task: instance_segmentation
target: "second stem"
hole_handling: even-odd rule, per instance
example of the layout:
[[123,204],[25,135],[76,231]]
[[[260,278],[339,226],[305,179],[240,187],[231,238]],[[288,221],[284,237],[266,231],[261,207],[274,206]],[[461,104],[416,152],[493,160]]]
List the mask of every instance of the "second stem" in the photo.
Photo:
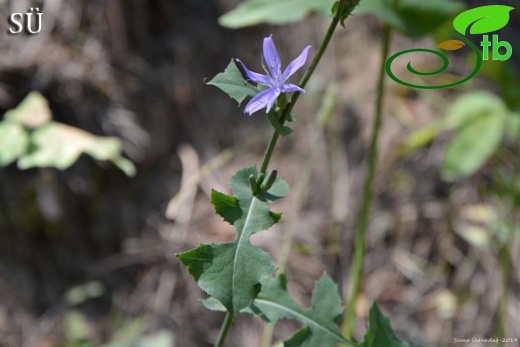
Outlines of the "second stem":
[[376,108],[369,149],[368,158],[368,173],[364,184],[363,197],[360,214],[359,227],[356,240],[351,275],[352,282],[351,292],[344,318],[343,333],[346,338],[351,340],[352,338],[356,314],[356,305],[360,293],[366,244],[366,236],[369,223],[370,210],[373,197],[375,174],[376,174],[378,155],[378,141],[382,124],[383,103],[385,88],[385,63],[388,57],[391,38],[391,26],[385,25],[383,31],[382,52],[377,91]]

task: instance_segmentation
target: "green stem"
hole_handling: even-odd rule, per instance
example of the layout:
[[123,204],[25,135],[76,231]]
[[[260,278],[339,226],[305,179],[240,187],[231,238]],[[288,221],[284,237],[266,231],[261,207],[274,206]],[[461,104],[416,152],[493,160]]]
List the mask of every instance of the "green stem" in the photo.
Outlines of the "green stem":
[[385,88],[384,82],[385,76],[385,62],[388,57],[391,37],[391,29],[389,25],[385,25],[384,29],[382,47],[382,60],[380,68],[377,90],[376,109],[371,138],[368,156],[368,173],[365,181],[363,193],[363,198],[360,215],[359,228],[355,245],[354,256],[351,275],[352,277],[352,287],[347,309],[345,313],[343,331],[344,336],[348,339],[352,339],[353,331],[355,320],[355,313],[356,305],[360,292],[365,252],[366,236],[369,223],[370,208],[373,198],[374,182],[377,165],[378,155],[378,141],[382,123],[383,103]]
[[[338,8],[329,27],[314,59],[302,78],[300,82],[300,86],[303,90],[310,79],[323,56],[329,44],[335,30],[340,20],[340,16],[346,4],[347,0],[340,0]],[[260,173],[266,173],[270,161],[278,140],[279,139],[279,135],[275,130],[265,151],[261,167]],[[282,126],[284,124],[293,108],[300,96],[301,92],[295,92],[292,97],[288,105],[284,109],[279,121]]]
[[500,261],[502,273],[502,294],[499,300],[499,306],[497,324],[497,336],[499,340],[499,345],[502,346],[503,345],[502,340],[505,336],[506,332],[507,314],[507,302],[508,294],[509,282],[511,267],[511,256],[508,244],[504,244],[501,248],[499,252],[500,257]]
[[215,343],[214,347],[223,347],[226,338],[229,330],[234,320],[234,315],[233,315],[228,312],[227,312],[219,333],[219,335],[216,342]]
[[[339,22],[341,18],[340,14],[341,14],[346,4],[347,0],[340,0],[337,11],[329,27],[314,59],[302,78],[300,82],[300,86],[303,90],[307,84],[323,56],[329,44]],[[261,166],[260,173],[266,174],[271,158],[279,138],[278,132],[274,131],[272,136],[265,151]],[[290,102],[285,108],[279,120],[280,124],[284,124],[297,101],[301,93],[299,92],[295,92],[292,97]],[[262,339],[262,347],[271,347],[274,325],[268,323],[265,327]]]

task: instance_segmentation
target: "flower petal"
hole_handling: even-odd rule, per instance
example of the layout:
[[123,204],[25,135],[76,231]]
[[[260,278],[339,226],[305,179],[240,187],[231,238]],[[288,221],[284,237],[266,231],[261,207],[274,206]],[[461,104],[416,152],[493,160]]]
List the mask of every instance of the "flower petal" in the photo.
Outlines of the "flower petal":
[[267,64],[273,78],[281,75],[281,63],[280,58],[271,35],[268,37],[264,38],[263,45],[263,55],[264,59]]
[[269,76],[250,71],[239,59],[234,59],[241,64],[244,71],[250,80],[254,81],[254,82],[266,85],[269,85],[270,81],[270,80]]
[[285,81],[290,77],[300,68],[304,65],[307,59],[309,48],[310,50],[311,46],[307,46],[298,57],[289,64],[285,70],[283,74],[283,81]]
[[282,93],[293,92],[298,92],[305,93],[305,90],[298,86],[293,84],[285,84],[281,87],[281,91]]
[[250,115],[255,112],[265,107],[267,108],[266,112],[269,112],[280,93],[280,90],[276,88],[270,88],[261,92],[251,99],[246,106],[244,112]]

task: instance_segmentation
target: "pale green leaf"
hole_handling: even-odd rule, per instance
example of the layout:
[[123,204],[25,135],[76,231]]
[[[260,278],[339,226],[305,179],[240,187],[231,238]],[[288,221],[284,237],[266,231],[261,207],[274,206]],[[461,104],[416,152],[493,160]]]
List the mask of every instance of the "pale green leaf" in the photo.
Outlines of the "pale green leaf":
[[[249,176],[259,177],[255,167],[248,167],[237,172],[232,178],[230,184],[235,198],[229,197],[221,193],[214,192],[212,201],[215,205],[216,211],[227,221],[233,224],[237,233],[235,240],[230,243],[203,245],[178,255],[178,257],[198,283],[199,287],[222,303],[230,313],[234,314],[249,306],[257,295],[260,288],[260,282],[274,273],[275,267],[269,254],[250,242],[250,237],[255,233],[268,228],[278,221],[278,216],[270,211],[268,203],[283,197],[288,194],[288,186],[283,180],[277,179],[270,189],[257,195],[253,196],[249,184]],[[237,204],[234,199],[238,200],[239,213],[237,209]]]
[[263,23],[274,24],[283,24],[295,22],[301,20],[311,13],[317,12],[329,17],[331,13],[331,8],[336,0],[249,0],[243,2],[234,9],[219,18],[219,22],[222,26],[230,28],[239,28]]
[[[444,178],[449,181],[468,176],[476,172],[487,160],[493,153],[500,144],[504,135],[508,112],[507,108],[503,102],[498,98],[488,93],[480,92],[481,99],[478,103],[475,98],[476,93],[461,98],[453,106],[452,111],[456,110],[452,117],[456,115],[458,119],[465,119],[466,121],[455,133],[448,145],[443,163],[442,172]],[[466,108],[462,107],[466,104]]]
[[6,166],[13,162],[26,153],[29,143],[29,135],[22,125],[5,120],[0,123],[0,166]]
[[51,120],[52,116],[46,99],[38,92],[33,91],[27,95],[25,99],[14,109],[8,111],[5,115],[5,119],[21,124],[28,127],[35,128],[43,125]]
[[119,140],[115,138],[95,136],[80,129],[63,124],[50,122],[32,132],[32,141],[36,148],[33,152],[27,154],[19,159],[18,163],[19,169],[26,169],[34,167],[55,167],[61,170],[67,169],[77,160],[82,153],[86,153],[99,160],[110,160],[120,167],[126,172],[131,174],[134,170],[132,163],[121,157],[121,146]]
[[174,338],[173,334],[169,331],[164,330],[142,338],[137,342],[136,347],[173,347],[175,346],[174,342]]
[[435,123],[426,126],[414,132],[405,138],[399,148],[399,154],[405,156],[426,145],[432,141],[439,134],[442,129],[439,127],[437,123]]
[[240,104],[246,97],[251,97],[256,95],[259,91],[256,87],[252,85],[245,81],[242,74],[232,59],[225,71],[216,75],[211,81],[207,82],[208,85],[212,85],[217,87],[223,91],[229,96]]
[[134,164],[129,160],[121,156],[116,156],[110,159],[113,163],[115,165],[128,176],[133,177],[131,176],[135,176],[136,172],[136,168]]
[[505,104],[500,98],[490,92],[478,90],[478,91],[469,92],[457,98],[449,107],[446,112],[446,114],[440,121],[439,126],[444,130],[450,130],[458,128],[488,114],[493,113],[502,115],[508,112]]
[[498,30],[504,27],[509,21],[510,13],[514,8],[510,6],[500,5],[488,5],[474,8],[463,12],[456,17],[453,22],[453,25],[456,30],[464,36],[468,27],[470,27],[470,34],[484,34]]

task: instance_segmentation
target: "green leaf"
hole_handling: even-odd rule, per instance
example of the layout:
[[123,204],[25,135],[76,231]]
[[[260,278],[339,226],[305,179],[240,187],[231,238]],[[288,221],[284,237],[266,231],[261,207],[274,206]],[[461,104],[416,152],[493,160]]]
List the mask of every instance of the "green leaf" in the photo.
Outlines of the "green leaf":
[[486,92],[474,92],[458,99],[454,104],[451,110],[451,117],[466,120],[456,132],[453,136],[447,147],[442,169],[443,176],[446,180],[451,181],[471,175],[481,167],[493,153],[499,145],[504,134],[507,117],[509,112],[505,104],[498,97]]
[[245,81],[242,74],[232,59],[225,71],[216,75],[212,80],[207,83],[208,85],[212,85],[217,87],[223,91],[227,94],[233,99],[237,101],[239,105],[247,97],[251,97],[256,95],[259,91],[256,87],[252,85]]
[[276,278],[267,278],[262,285],[261,292],[255,300],[253,305],[256,310],[260,311],[262,316],[265,320],[273,323],[281,319],[288,318],[299,320],[306,325],[306,328],[302,329],[285,344],[286,347],[291,346],[314,347],[318,346],[323,347],[334,347],[338,342],[349,346],[355,346],[355,344],[348,341],[342,336],[336,321],[343,311],[342,301],[338,293],[337,286],[330,278],[327,274],[322,275],[315,288],[312,299],[313,304],[311,308],[303,308],[296,304],[287,290],[287,280],[286,275],[282,274]]
[[395,335],[387,318],[383,316],[376,304],[374,302],[369,312],[369,325],[363,341],[360,347],[409,347],[408,343],[399,340]]
[[283,347],[297,347],[301,346],[312,337],[312,332],[310,328],[309,327],[305,327],[297,332],[297,333],[283,344]]
[[231,196],[212,190],[211,199],[212,204],[215,206],[216,213],[222,217],[227,222],[233,225],[237,219],[239,219],[242,213],[237,199]]
[[46,99],[38,92],[33,91],[26,96],[26,97],[16,108],[6,112],[5,119],[21,124],[28,127],[35,128],[43,125],[51,120],[52,116]]
[[299,21],[311,13],[316,12],[320,13],[325,16],[330,15],[330,10],[335,0],[249,0],[243,2],[234,9],[219,18],[219,22],[222,26],[234,29],[263,23],[274,24],[284,24]]
[[0,166],[6,166],[13,162],[26,153],[29,145],[29,136],[23,126],[19,124],[4,120],[5,121],[0,122]]
[[266,116],[277,133],[282,136],[286,136],[292,133],[293,131],[290,127],[281,125],[277,117],[277,112],[273,109],[271,109],[271,111],[267,113],[266,112]]
[[[284,180],[277,179],[270,189],[253,196],[249,184],[249,176],[259,177],[256,168],[248,167],[237,172],[232,178],[230,184],[235,198],[216,192],[212,195],[212,201],[218,214],[234,225],[237,233],[235,240],[230,243],[203,245],[178,255],[178,257],[198,283],[199,287],[222,303],[231,314],[235,314],[241,310],[251,305],[260,288],[260,283],[274,272],[275,267],[269,254],[250,242],[250,236],[259,231],[267,229],[279,220],[279,215],[269,211],[269,203],[288,195],[288,187]],[[238,213],[236,200],[240,209]]]
[[500,5],[488,5],[486,6],[477,7],[463,12],[456,17],[453,22],[453,25],[456,30],[463,35],[465,35],[467,28],[471,26],[470,30],[470,34],[484,34],[498,30],[504,27],[509,22],[509,12],[515,8],[510,6]]
[[34,151],[27,154],[19,159],[18,164],[20,169],[26,169],[34,167],[55,167],[61,170],[67,169],[77,160],[82,153],[86,153],[98,160],[110,160],[120,167],[125,168],[125,172],[130,173],[136,172],[132,163],[121,157],[121,146],[120,142],[117,138],[109,137],[98,137],[77,128],[54,122],[50,122],[45,125],[35,130],[32,134],[32,142],[38,148]]
[[360,2],[360,5],[354,10],[353,14],[364,14],[368,13],[376,15],[381,18],[384,22],[408,36],[415,38],[430,34],[464,8],[461,2],[449,0],[401,0],[397,1],[389,0],[365,0]]

